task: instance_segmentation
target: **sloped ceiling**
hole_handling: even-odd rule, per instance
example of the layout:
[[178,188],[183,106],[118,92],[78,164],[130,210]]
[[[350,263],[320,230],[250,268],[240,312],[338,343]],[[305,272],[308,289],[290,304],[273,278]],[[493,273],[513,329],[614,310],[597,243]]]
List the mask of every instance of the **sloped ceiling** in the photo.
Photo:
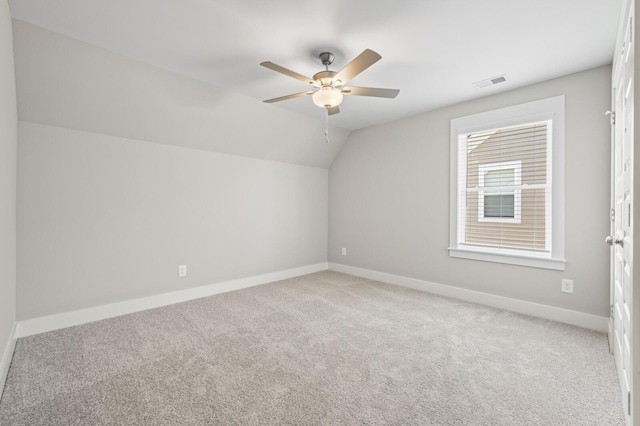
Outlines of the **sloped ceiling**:
[[325,122],[290,111],[269,106],[246,96],[222,88],[144,63],[18,20],[13,20],[13,27],[18,109],[18,118],[23,121],[151,142],[315,167],[328,168],[351,132],[332,125],[329,130],[329,142],[325,142]]
[[[325,0],[321,1],[295,0],[264,1],[260,0],[10,0],[13,17],[178,73],[260,100],[308,90],[303,83],[259,66],[260,62],[268,60],[308,76],[323,69],[316,55],[326,49],[336,54],[333,69],[340,69],[367,47],[376,51],[384,58],[353,80],[353,85],[398,88],[401,94],[394,100],[348,96],[341,107],[342,113],[330,118],[334,125],[348,129],[357,129],[591,68],[611,63],[621,0],[428,0]],[[271,105],[322,120],[324,112],[305,97]],[[507,82],[480,90],[472,83],[506,73]]]
[[[247,0],[10,0],[14,29],[20,119],[34,121],[216,151],[328,168],[351,131],[611,63],[622,0],[456,0],[371,0],[275,1]],[[331,69],[338,70],[366,48],[374,49],[384,57],[352,81],[353,85],[401,89],[396,99],[349,96],[342,102],[340,114],[329,117],[331,144],[324,144],[325,113],[307,97],[267,105],[261,100],[307,90],[303,83],[258,65],[266,59],[310,77],[322,68],[317,55],[326,49],[337,56]],[[503,74],[508,81],[480,89],[472,83]]]

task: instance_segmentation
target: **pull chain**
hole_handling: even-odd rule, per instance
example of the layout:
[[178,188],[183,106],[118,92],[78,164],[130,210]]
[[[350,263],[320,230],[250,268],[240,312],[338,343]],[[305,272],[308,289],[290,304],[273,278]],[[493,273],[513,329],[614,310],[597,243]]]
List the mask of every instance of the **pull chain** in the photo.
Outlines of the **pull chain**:
[[328,143],[329,143],[329,122],[328,124],[329,116],[329,112],[328,108],[325,108],[326,112],[325,121],[325,142]]

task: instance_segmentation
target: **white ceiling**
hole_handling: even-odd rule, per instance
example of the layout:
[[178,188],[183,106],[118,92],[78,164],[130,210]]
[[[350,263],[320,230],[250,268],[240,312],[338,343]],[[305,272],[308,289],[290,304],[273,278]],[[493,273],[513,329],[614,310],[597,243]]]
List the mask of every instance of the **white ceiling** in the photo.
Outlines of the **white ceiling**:
[[[269,61],[308,76],[324,69],[316,55],[327,49],[337,56],[331,69],[337,71],[366,48],[377,51],[383,59],[352,80],[353,85],[401,89],[397,99],[346,96],[339,114],[330,117],[333,124],[348,129],[356,129],[401,118],[459,102],[611,63],[621,0],[321,0],[39,0],[9,0],[13,17],[160,67],[260,100],[309,90],[304,83],[259,66],[260,62]],[[323,120],[325,112],[305,97],[264,106],[271,108],[284,108]],[[506,73],[508,82],[481,89],[471,83]]]

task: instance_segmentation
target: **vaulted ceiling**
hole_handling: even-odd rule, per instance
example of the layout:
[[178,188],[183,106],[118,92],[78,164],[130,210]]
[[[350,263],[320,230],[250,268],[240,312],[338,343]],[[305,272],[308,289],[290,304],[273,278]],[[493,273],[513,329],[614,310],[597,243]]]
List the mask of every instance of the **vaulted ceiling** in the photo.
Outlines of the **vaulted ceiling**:
[[[325,0],[321,1],[297,0],[10,0],[13,17],[147,63],[259,100],[309,90],[303,83],[258,65],[268,60],[307,76],[323,69],[317,56],[321,51],[332,51],[336,58],[331,68],[337,71],[366,48],[377,51],[383,58],[353,80],[353,85],[401,89],[395,100],[349,96],[341,106],[341,113],[330,117],[333,125],[352,130],[409,116],[448,105],[611,63],[621,0],[394,0]],[[271,104],[268,108],[281,108],[324,121],[324,111],[313,104],[309,96]],[[482,88],[476,87],[475,82],[504,74],[506,82]]]

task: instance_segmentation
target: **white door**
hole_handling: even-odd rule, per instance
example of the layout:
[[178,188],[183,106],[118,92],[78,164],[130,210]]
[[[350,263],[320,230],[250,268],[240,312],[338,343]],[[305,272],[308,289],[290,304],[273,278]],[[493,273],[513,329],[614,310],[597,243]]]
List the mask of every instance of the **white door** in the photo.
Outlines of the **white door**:
[[612,218],[611,235],[606,240],[612,247],[611,299],[612,309],[610,323],[610,343],[615,359],[621,390],[622,399],[627,425],[632,425],[633,358],[633,337],[632,320],[634,311],[633,294],[633,209],[634,135],[634,30],[633,25],[634,1],[629,1],[625,7],[617,42],[613,68],[613,84],[612,101],[613,105],[612,160]]

